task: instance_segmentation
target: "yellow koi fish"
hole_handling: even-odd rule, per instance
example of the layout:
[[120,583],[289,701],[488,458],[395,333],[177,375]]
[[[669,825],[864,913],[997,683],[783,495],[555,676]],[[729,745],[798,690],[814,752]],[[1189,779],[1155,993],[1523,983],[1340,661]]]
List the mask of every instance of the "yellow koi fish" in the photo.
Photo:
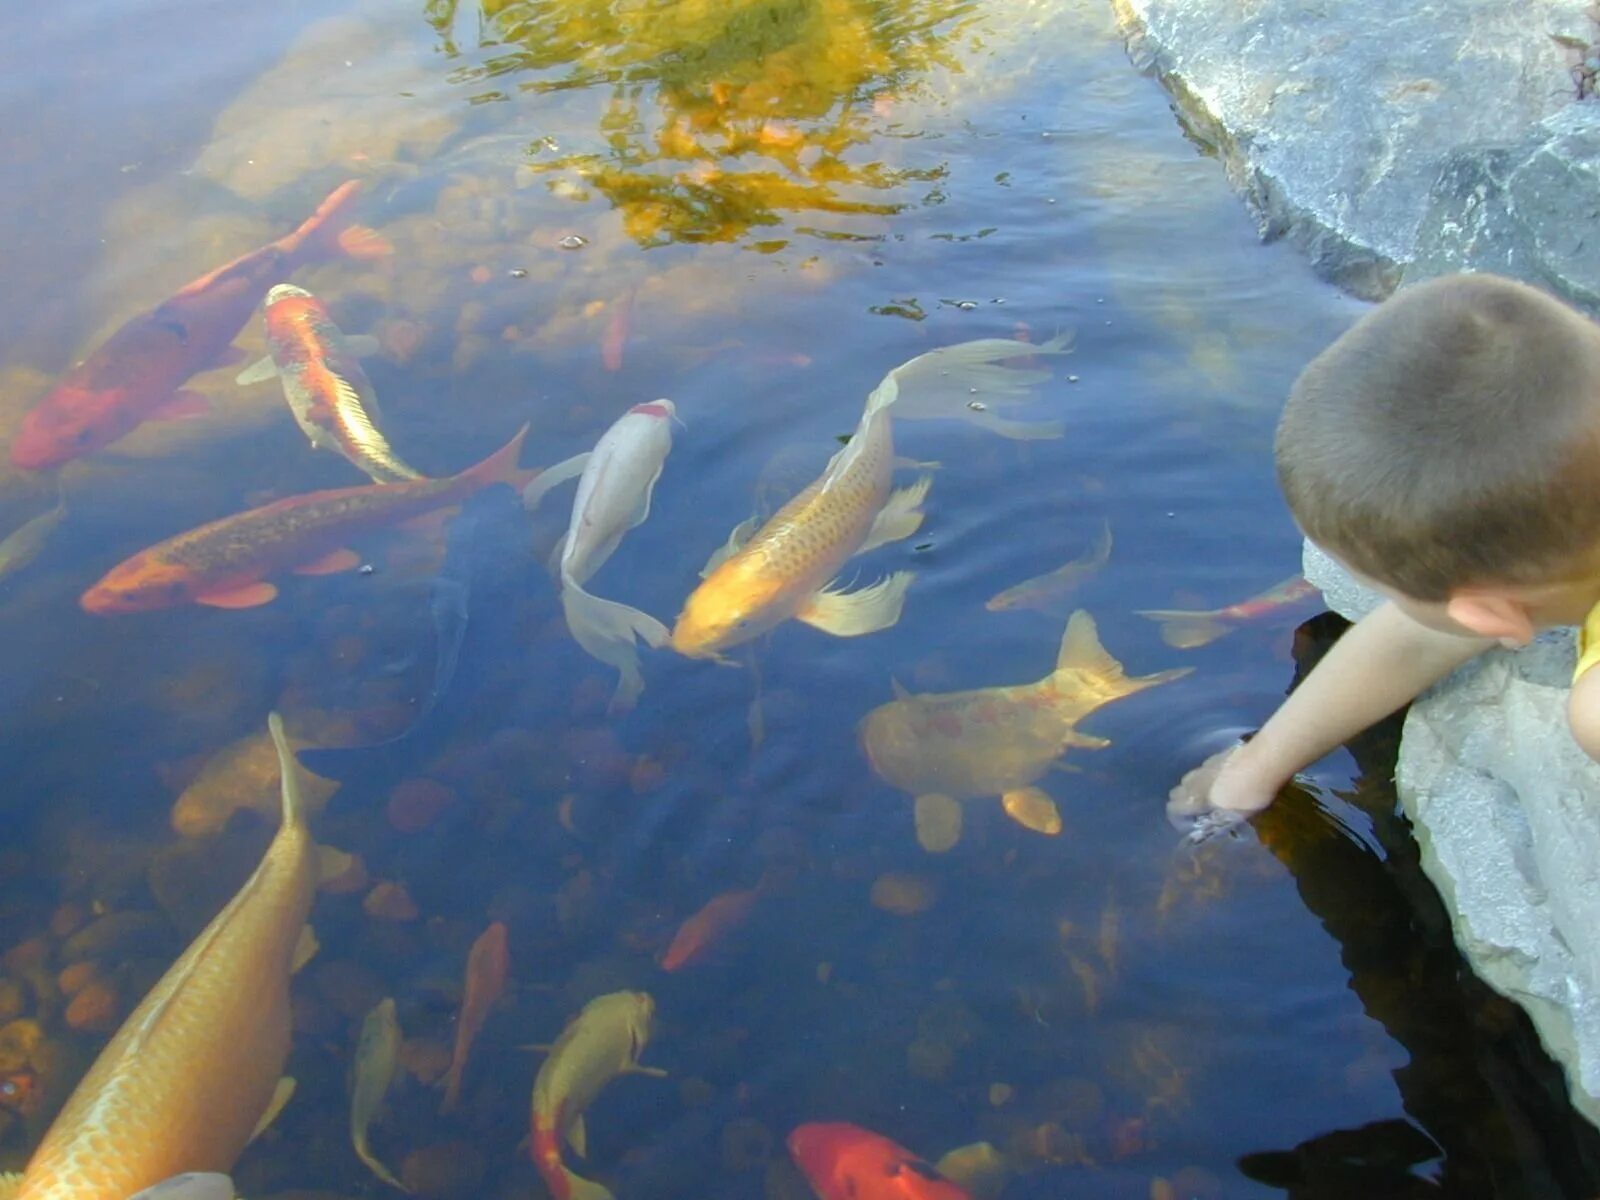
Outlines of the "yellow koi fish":
[[989,599],[985,606],[988,611],[1005,611],[1019,609],[1031,609],[1057,616],[1064,615],[1069,597],[1084,582],[1103,568],[1109,559],[1112,543],[1109,523],[1103,521],[1100,532],[1090,549],[1083,555],[1049,572],[1029,579],[1005,589]]
[[278,376],[294,418],[314,448],[333,450],[379,484],[417,480],[425,477],[398,457],[374,423],[375,392],[357,357],[377,350],[376,338],[344,335],[317,297],[297,285],[278,284],[266,294],[265,321],[270,354],[239,373],[236,382],[246,385]]
[[[1069,619],[1054,670],[1037,683],[937,694],[912,695],[896,684],[896,699],[869,712],[860,725],[861,740],[874,771],[886,781],[916,796],[919,838],[927,849],[946,850],[959,839],[959,800],[999,795],[1009,816],[1027,827],[1050,835],[1061,831],[1060,819],[1052,800],[1034,784],[1069,747],[1104,748],[1108,740],[1077,732],[1077,722],[1108,703],[1188,674],[1190,667],[1134,678],[1101,646],[1093,619],[1081,609]],[[937,828],[947,832],[936,838],[925,831]]]
[[122,1200],[183,1172],[228,1173],[282,1090],[278,1080],[291,1044],[289,978],[317,883],[317,851],[300,812],[301,771],[283,738],[281,721],[275,712],[269,718],[283,777],[281,825],[255,872],[134,1010],[79,1083],[19,1176],[0,1178],[3,1200]]
[[1065,353],[1067,338],[1061,336],[1039,347],[1006,339],[980,339],[927,352],[892,370],[869,396],[856,430],[820,476],[751,534],[743,527],[708,561],[703,581],[689,597],[671,635],[672,648],[689,657],[719,658],[722,652],[794,618],[837,637],[853,637],[889,628],[898,620],[914,573],[902,570],[852,593],[830,582],[851,557],[915,533],[924,518],[921,506],[932,480],[926,474],[910,486],[890,493],[894,456],[888,408],[900,401],[911,403],[915,416],[955,415],[951,403],[984,406],[976,397],[1011,398],[1046,376],[1041,370],[999,368],[996,363],[1028,355]]
[[568,1170],[562,1158],[561,1143],[566,1141],[581,1156],[586,1155],[585,1111],[611,1079],[630,1073],[663,1076],[664,1070],[639,1066],[638,1060],[651,1036],[655,1001],[646,993],[624,991],[603,995],[589,1002],[562,1032],[537,1076],[532,1093],[532,1157],[554,1200],[612,1200],[609,1190]]
[[352,1146],[358,1158],[383,1182],[402,1191],[408,1191],[371,1152],[367,1132],[382,1105],[396,1074],[401,1036],[393,998],[384,998],[364,1018],[358,1041],[353,1077],[350,1125]]

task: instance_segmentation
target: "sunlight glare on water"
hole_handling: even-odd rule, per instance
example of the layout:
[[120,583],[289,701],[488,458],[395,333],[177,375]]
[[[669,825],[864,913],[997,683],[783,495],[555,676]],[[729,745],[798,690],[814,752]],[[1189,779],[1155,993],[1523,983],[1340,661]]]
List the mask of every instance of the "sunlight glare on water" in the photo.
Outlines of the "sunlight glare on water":
[[[1157,86],[1134,71],[1100,0],[310,0],[242,7],[197,0],[111,1],[13,14],[0,90],[11,184],[0,197],[9,284],[0,297],[0,530],[0,614],[5,843],[0,851],[0,1169],[21,1170],[83,1072],[136,1004],[262,860],[281,805],[269,710],[312,770],[304,811],[326,867],[309,919],[319,947],[290,983],[292,1098],[238,1161],[180,1161],[183,1170],[232,1169],[241,1196],[357,1197],[390,1191],[351,1141],[352,1088],[369,1158],[423,1198],[559,1196],[551,1154],[620,1197],[918,1198],[807,1179],[797,1126],[849,1121],[930,1160],[982,1140],[1004,1197],[1554,1196],[1596,1187],[1594,1147],[1517,1011],[1464,977],[1385,785],[1393,747],[1369,740],[1237,836],[1190,848],[1164,818],[1164,793],[1186,769],[1267,714],[1313,646],[1313,598],[1181,642],[1138,611],[1223,609],[1296,574],[1300,539],[1274,487],[1270,443],[1277,407],[1299,367],[1361,312],[1282,245],[1264,245],[1217,163],[1184,137]],[[444,498],[446,521],[408,529],[397,513],[313,546],[293,498],[367,483],[337,445],[313,450],[274,379],[236,381],[270,347],[256,291],[232,352],[206,351],[190,308],[155,308],[177,292],[216,308],[214,269],[290,233],[350,179],[353,219],[378,230],[393,252],[307,251],[291,273],[346,334],[367,337],[372,420],[399,458],[431,478],[465,471],[528,426],[521,465],[547,468],[587,451],[637,403],[673,401],[672,445],[647,506],[637,477],[588,589],[671,624],[737,525],[796,511],[892,367],[980,337],[1072,349],[1010,360],[1043,375],[1019,406],[955,373],[907,384],[892,429],[893,487],[930,479],[920,523],[839,568],[838,589],[914,572],[899,619],[847,638],[790,618],[707,659],[646,646],[637,706],[607,711],[618,674],[575,642],[556,578],[574,487],[554,487],[530,515],[504,486]],[[25,420],[62,376],[130,321],[183,370],[120,435],[49,470],[26,466]],[[280,500],[300,515],[247,535],[228,525],[192,561],[259,552],[268,531],[289,547],[266,568],[133,613],[79,599],[120,562],[174,535]],[[582,1009],[590,1033],[623,1010],[584,1007],[619,991],[649,994],[654,1026],[623,1043],[666,1077],[618,1077],[590,1105],[584,1154],[539,1126],[535,1076],[575,1078],[582,1038],[539,1058]],[[274,1080],[277,1062],[216,1063],[225,1078]],[[1119,684],[1084,635],[1148,686]],[[125,357],[100,382],[132,389]],[[1033,579],[1025,601],[985,604]]]

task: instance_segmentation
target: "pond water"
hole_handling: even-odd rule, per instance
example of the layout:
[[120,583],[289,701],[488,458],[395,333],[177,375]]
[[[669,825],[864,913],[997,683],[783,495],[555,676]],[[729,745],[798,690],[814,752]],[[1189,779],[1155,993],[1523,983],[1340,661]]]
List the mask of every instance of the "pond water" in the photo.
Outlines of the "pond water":
[[[541,468],[585,451],[634,404],[670,397],[681,420],[648,512],[589,586],[671,623],[731,528],[772,511],[821,472],[887,371],[928,350],[980,338],[1073,339],[1012,418],[1061,424],[1061,436],[1019,438],[981,397],[934,420],[895,420],[895,450],[932,478],[920,528],[845,567],[845,586],[915,571],[902,616],[882,632],[842,639],[792,619],[715,662],[649,649],[634,710],[607,712],[616,675],[572,641],[546,563],[569,521],[570,485],[527,515],[503,487],[473,496],[442,529],[369,528],[354,541],[362,571],[273,576],[277,597],[258,606],[90,614],[78,598],[118,562],[172,535],[272,500],[365,483],[353,466],[307,445],[275,382],[245,386],[207,362],[188,385],[210,402],[48,471],[2,468],[3,529],[66,505],[36,557],[0,578],[4,852],[0,856],[0,1168],[16,1170],[118,1021],[248,874],[270,838],[278,800],[265,716],[278,709],[298,745],[371,748],[307,759],[341,783],[311,821],[316,838],[361,860],[314,900],[318,952],[293,980],[292,1100],[234,1170],[242,1196],[359,1196],[389,1192],[350,1148],[349,1079],[364,1015],[391,996],[405,1044],[371,1147],[419,1196],[544,1196],[526,1141],[537,1053],[589,999],[626,988],[651,994],[657,1019],[642,1060],[668,1074],[614,1081],[589,1110],[587,1156],[567,1163],[622,1197],[807,1197],[783,1141],[802,1122],[847,1120],[932,1158],[983,1138],[1005,1162],[1005,1197],[1592,1196],[1600,1157],[1519,1013],[1464,971],[1386,788],[1393,744],[1371,737],[1236,838],[1189,848],[1164,819],[1164,792],[1185,769],[1262,718],[1328,634],[1310,600],[1276,607],[1202,646],[1175,648],[1139,609],[1218,609],[1294,576],[1300,543],[1271,478],[1277,405],[1298,368],[1361,312],[1282,246],[1263,245],[1216,163],[1183,136],[1157,87],[1132,69],[1100,0],[299,0],[247,7],[204,0],[103,0],[10,12],[0,93],[9,185],[0,195],[8,287],[0,297],[0,437],[10,440],[59,375],[121,325],[220,264],[289,232],[344,180],[361,180],[358,214],[394,247],[382,258],[325,257],[294,272],[346,331],[377,338],[367,369],[395,452],[428,476],[461,472],[530,424],[521,462]],[[1129,675],[1192,671],[1082,717],[1059,770],[963,802],[959,841],[931,827],[949,811],[874,773],[859,727],[898,695],[1033,685],[1051,671],[1069,612],[1082,606]],[[492,921],[505,925],[510,974],[466,1061],[459,1105],[440,1111],[469,949]],[[1106,561],[1040,606],[985,607],[998,592],[1084,556],[1108,528]],[[736,917],[673,971],[659,965],[681,924],[730,893]],[[234,342],[251,361],[267,349],[255,312]]]

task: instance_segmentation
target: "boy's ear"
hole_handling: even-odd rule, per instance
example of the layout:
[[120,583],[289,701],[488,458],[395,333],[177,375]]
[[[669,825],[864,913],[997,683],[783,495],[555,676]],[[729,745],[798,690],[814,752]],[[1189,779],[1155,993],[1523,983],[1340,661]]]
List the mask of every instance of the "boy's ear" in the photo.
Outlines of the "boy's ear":
[[1456,623],[1480,636],[1522,644],[1531,640],[1536,629],[1525,603],[1518,598],[1499,591],[1469,590],[1453,592],[1446,603],[1446,614]]

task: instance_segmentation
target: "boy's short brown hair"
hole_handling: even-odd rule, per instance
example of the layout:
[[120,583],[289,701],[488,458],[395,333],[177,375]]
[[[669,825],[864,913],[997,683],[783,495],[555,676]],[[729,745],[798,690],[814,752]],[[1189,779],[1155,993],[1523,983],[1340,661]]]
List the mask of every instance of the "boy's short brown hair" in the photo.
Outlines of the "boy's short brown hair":
[[1407,288],[1371,311],[1309,364],[1294,383],[1275,437],[1278,476],[1291,510],[1307,536],[1358,571],[1416,600],[1444,601],[1455,588],[1492,583],[1533,584],[1578,578],[1600,565],[1600,327],[1559,301],[1520,283],[1489,275],[1454,275]]

